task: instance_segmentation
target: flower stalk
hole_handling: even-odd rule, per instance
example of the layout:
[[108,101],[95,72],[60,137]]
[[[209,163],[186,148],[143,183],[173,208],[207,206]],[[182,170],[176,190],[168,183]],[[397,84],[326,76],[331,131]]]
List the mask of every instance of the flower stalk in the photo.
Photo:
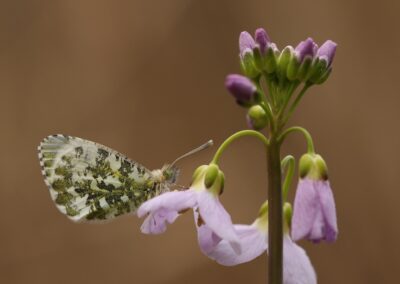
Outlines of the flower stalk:
[[268,242],[269,251],[268,258],[268,273],[269,283],[274,284],[282,284],[283,276],[283,212],[281,176],[280,144],[274,132],[270,138],[270,143],[267,152],[268,180],[268,197],[269,203],[268,226],[269,237]]

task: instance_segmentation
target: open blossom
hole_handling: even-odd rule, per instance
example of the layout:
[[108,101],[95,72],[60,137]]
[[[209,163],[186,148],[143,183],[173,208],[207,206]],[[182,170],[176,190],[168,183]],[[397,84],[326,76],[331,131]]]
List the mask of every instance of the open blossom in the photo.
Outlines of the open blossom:
[[208,166],[202,166],[197,169],[194,175],[194,180],[192,185],[188,190],[167,192],[151,199],[141,205],[138,210],[137,215],[141,217],[147,216],[141,228],[143,233],[152,234],[157,234],[165,232],[167,225],[175,221],[180,213],[192,208],[195,214],[197,224],[206,224],[212,233],[220,240],[226,240],[236,252],[240,251],[239,239],[233,226],[231,218],[220,202],[218,197],[222,190],[223,184],[223,174],[215,164]]
[[314,242],[319,242],[323,240],[330,242],[336,241],[338,232],[335,204],[333,194],[326,173],[327,172],[325,163],[319,155],[305,154],[300,161],[300,180],[298,184],[295,198],[292,225],[292,237],[295,241],[306,238]]
[[[221,265],[232,266],[251,261],[261,255],[268,250],[268,215],[264,205],[259,216],[252,225],[235,225],[235,229],[239,237],[242,253],[235,252],[226,240],[221,240],[214,237],[210,229],[205,225],[197,226],[199,243],[203,253]],[[317,284],[315,271],[305,251],[295,243],[291,239],[286,231],[283,241],[283,284]]]

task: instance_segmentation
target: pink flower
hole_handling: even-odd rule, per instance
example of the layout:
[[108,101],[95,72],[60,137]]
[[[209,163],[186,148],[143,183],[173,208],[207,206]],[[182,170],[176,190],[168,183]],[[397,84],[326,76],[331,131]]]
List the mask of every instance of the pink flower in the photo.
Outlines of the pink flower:
[[235,251],[239,252],[240,248],[238,235],[234,229],[230,215],[226,211],[220,202],[218,197],[222,190],[224,179],[223,174],[215,164],[208,166],[202,166],[197,169],[194,175],[194,180],[192,185],[188,190],[167,192],[151,199],[140,206],[137,213],[139,217],[147,216],[141,228],[142,232],[148,234],[159,234],[165,232],[168,223],[171,224],[176,220],[180,213],[192,208],[196,217],[195,224],[206,224],[212,234],[219,240],[224,240],[228,242]]
[[[249,225],[234,225],[235,229],[239,237],[241,248],[241,253],[235,252],[226,240],[222,240],[215,237],[210,229],[205,225],[197,226],[199,243],[203,253],[221,265],[232,266],[251,261],[261,255],[268,250],[268,236],[267,232],[268,226],[268,215],[265,204],[261,210],[260,217],[255,220],[253,224]],[[315,271],[305,251],[295,243],[293,242],[288,233],[285,233],[283,241],[283,284],[317,284]]]
[[292,223],[292,236],[295,241],[306,238],[314,242],[319,242],[323,240],[330,242],[334,242],[337,238],[338,231],[335,204],[333,194],[327,176],[327,167],[321,156],[313,154],[305,154],[300,161],[300,179],[297,188],[294,205],[294,209]]

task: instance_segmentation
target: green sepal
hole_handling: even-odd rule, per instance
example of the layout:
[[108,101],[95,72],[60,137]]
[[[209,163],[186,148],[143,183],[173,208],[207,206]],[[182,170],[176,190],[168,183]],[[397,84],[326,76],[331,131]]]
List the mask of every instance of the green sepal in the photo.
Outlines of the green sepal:
[[268,200],[266,200],[262,205],[259,210],[259,215],[258,215],[259,217],[263,217],[268,215]]
[[293,55],[287,67],[286,75],[289,80],[292,81],[296,80],[299,71],[300,65],[300,63],[298,59],[295,55]]
[[310,72],[309,78],[308,81],[315,83],[319,80],[320,80],[323,75],[327,72],[328,65],[327,61],[323,59],[321,60],[318,59],[312,66]]
[[299,172],[300,178],[305,178],[305,177],[316,180],[327,180],[328,178],[328,171],[327,166],[325,162],[321,156],[317,154],[304,154],[301,158],[299,164]]
[[328,178],[328,170],[327,166],[325,162],[321,156],[317,154],[315,158],[315,167],[320,179],[327,180]]
[[240,63],[243,73],[248,77],[252,78],[256,78],[260,73],[257,69],[255,65],[253,53],[251,52],[246,52],[243,57],[241,57]]
[[208,167],[208,165],[201,165],[203,166],[199,166],[194,172],[192,178],[192,183],[195,183],[204,173],[204,172]]
[[313,156],[310,154],[305,154],[300,158],[299,165],[299,174],[301,178],[303,178],[307,176],[311,170],[313,166],[314,162]]
[[333,68],[329,68],[315,83],[316,84],[321,84],[325,82],[329,77],[331,73],[332,69]]
[[265,56],[265,59],[264,68],[267,73],[271,73],[275,71],[277,67],[277,59],[279,55],[279,52],[277,48],[273,46],[270,45],[267,49]]
[[213,164],[212,164],[210,165],[209,165],[206,171],[204,179],[204,184],[207,189],[211,188],[219,175],[219,169],[217,165]]
[[260,47],[255,47],[253,50],[254,64],[256,68],[260,71],[264,70],[265,60],[259,48]]
[[307,56],[305,57],[304,57],[303,61],[301,64],[297,73],[297,79],[303,82],[304,82],[308,79],[307,75],[308,76],[311,66],[313,62],[313,58],[311,56]]
[[290,46],[286,46],[282,51],[278,59],[277,67],[277,71],[278,77],[282,80],[286,79],[286,75],[288,67],[289,64],[292,59],[293,55],[294,52],[292,47]]
[[283,207],[284,225],[284,229],[285,231],[289,231],[291,227],[292,213],[293,212],[291,204],[287,202],[285,202]]

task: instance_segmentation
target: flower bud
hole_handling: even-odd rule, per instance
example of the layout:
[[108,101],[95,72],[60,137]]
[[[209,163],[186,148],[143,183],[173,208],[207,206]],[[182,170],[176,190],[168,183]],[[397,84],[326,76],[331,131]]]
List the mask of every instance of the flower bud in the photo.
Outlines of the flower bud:
[[239,104],[244,105],[253,103],[257,99],[255,98],[257,91],[257,87],[253,83],[253,82],[246,77],[241,75],[235,74],[231,74],[226,77],[225,86]]
[[307,38],[306,40],[301,42],[296,46],[295,51],[295,55],[299,63],[301,63],[303,60],[305,56],[310,56],[312,59],[317,51],[318,46],[317,45],[313,40],[312,38]]
[[331,70],[331,66],[336,50],[337,44],[331,40],[327,40],[318,50],[315,59],[310,69],[308,80],[315,84],[320,84],[327,80],[330,74]]
[[335,55],[337,44],[334,42],[330,40],[327,40],[318,50],[316,56],[317,57],[321,60],[326,61],[328,67],[330,67],[332,63],[333,59]]
[[247,31],[242,31],[239,37],[239,43],[240,57],[243,59],[246,53],[251,53],[255,46],[255,42],[253,38]]
[[304,41],[300,42],[297,46],[294,51],[294,55],[292,59],[289,63],[287,69],[287,77],[290,81],[297,79],[304,82],[307,77],[313,58],[317,50],[317,46],[314,41],[310,37]]
[[268,46],[271,42],[271,41],[268,35],[264,29],[262,28],[258,28],[255,32],[255,41],[258,45],[260,51],[262,55],[264,55],[266,51]]
[[247,115],[247,122],[249,127],[256,130],[260,130],[266,127],[268,123],[268,118],[266,113],[264,109],[259,105],[255,105],[251,107],[250,108]]
[[265,59],[265,63],[264,65],[267,72],[267,73],[271,73],[275,71],[277,67],[278,62],[278,58],[280,53],[277,47],[274,43],[271,43],[268,47],[266,51]]
[[278,75],[281,79],[285,79],[287,76],[287,70],[290,63],[293,59],[293,56],[294,52],[293,47],[289,46],[286,46],[282,51],[278,59],[277,70]]

